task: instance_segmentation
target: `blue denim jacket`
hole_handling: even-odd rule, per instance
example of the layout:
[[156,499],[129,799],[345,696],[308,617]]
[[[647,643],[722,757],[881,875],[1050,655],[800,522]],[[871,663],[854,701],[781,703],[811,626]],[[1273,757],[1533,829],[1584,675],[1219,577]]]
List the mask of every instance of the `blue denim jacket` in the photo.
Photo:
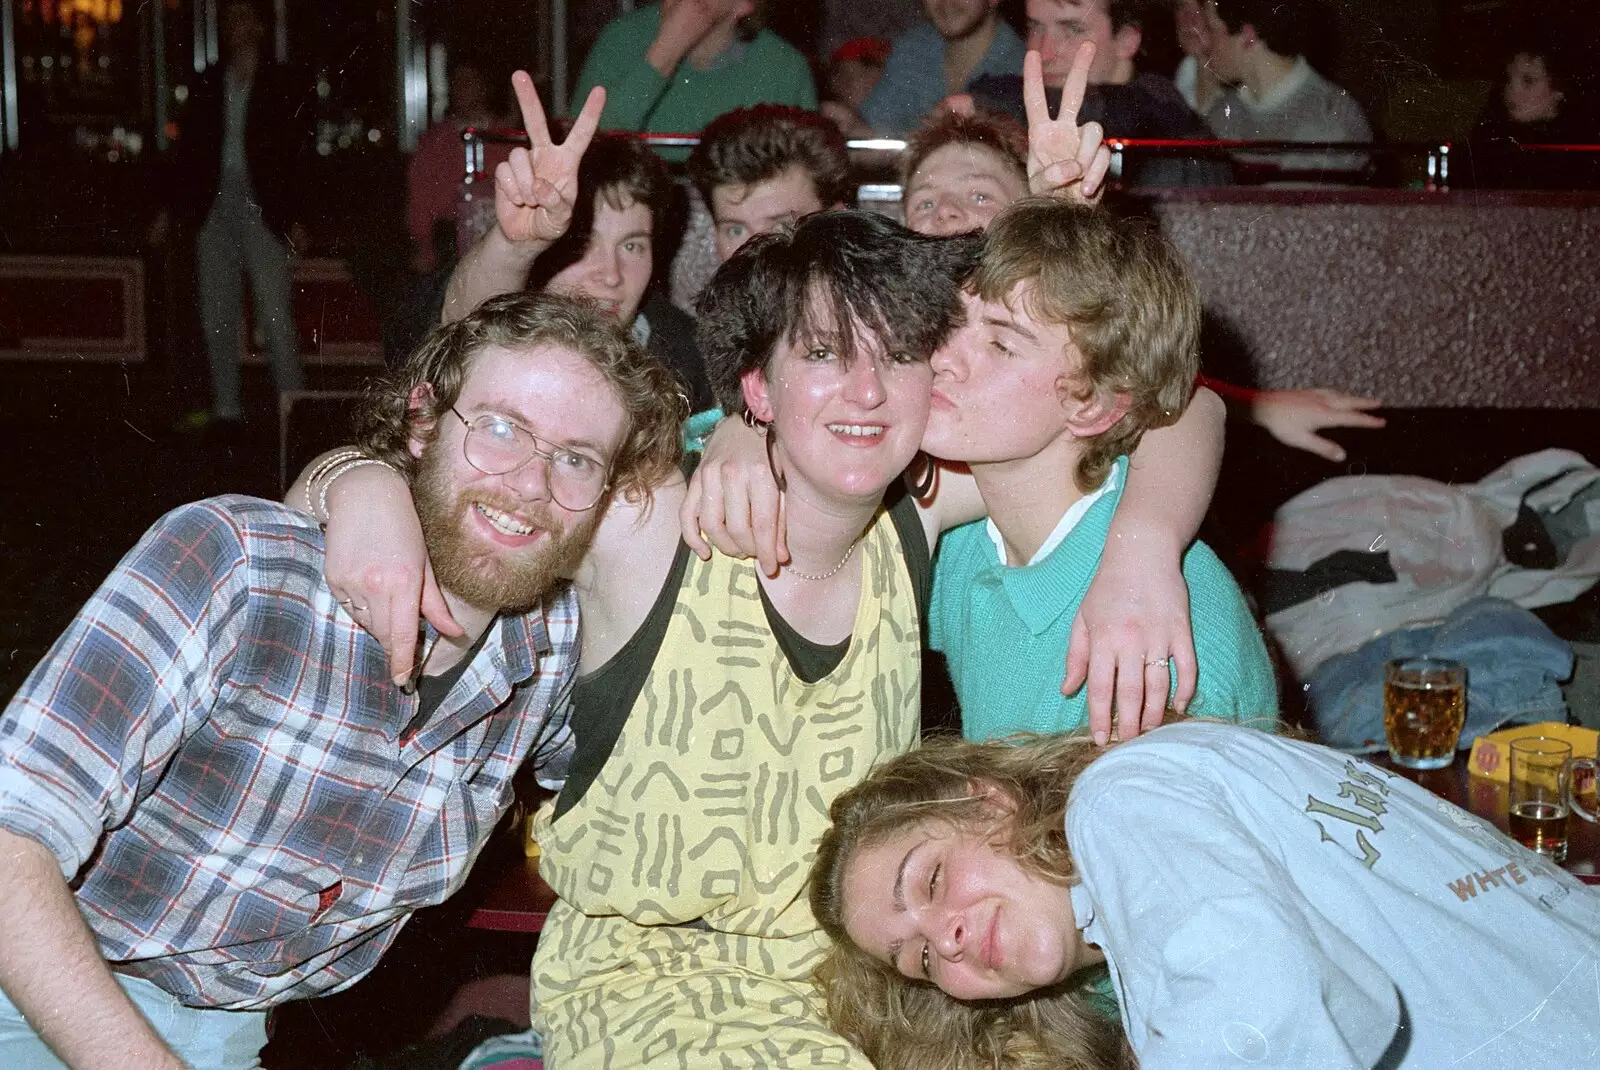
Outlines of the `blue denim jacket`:
[[1317,668],[1306,685],[1307,702],[1320,740],[1329,746],[1362,754],[1385,749],[1383,719],[1383,666],[1389,659],[1422,656],[1446,658],[1462,662],[1468,669],[1468,709],[1460,746],[1466,749],[1475,738],[1512,722],[1567,721],[1566,705],[1559,685],[1574,669],[1571,648],[1529,611],[1503,599],[1481,597],[1462,604],[1440,622],[1393,631],[1371,640],[1353,652],[1334,656]]
[[[915,130],[921,120],[932,112],[949,93],[944,76],[945,42],[931,23],[923,21],[897,37],[879,82],[861,107],[862,117],[878,135],[903,136]],[[994,39],[985,55],[969,78],[969,83],[984,75],[1020,75],[1026,45],[1004,20],[998,23]]]

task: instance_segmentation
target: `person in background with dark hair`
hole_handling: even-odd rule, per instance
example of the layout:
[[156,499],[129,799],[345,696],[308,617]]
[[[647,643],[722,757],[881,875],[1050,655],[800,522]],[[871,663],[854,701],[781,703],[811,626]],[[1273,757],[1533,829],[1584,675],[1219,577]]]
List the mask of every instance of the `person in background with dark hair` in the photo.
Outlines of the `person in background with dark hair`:
[[440,328],[371,399],[362,415],[364,466],[383,466],[415,490],[428,562],[461,629],[454,638],[427,633],[420,680],[391,681],[379,644],[352,620],[367,608],[334,594],[321,577],[326,543],[316,519],[288,506],[235,495],[184,505],[158,520],[82,609],[5,709],[0,738],[0,1062],[9,1070],[136,1067],[142,1070],[246,1070],[257,1067],[271,1007],[348,988],[375,966],[413,912],[455,892],[513,797],[512,777],[525,762],[551,787],[562,780],[572,751],[568,712],[577,671],[578,603],[568,582],[613,494],[648,489],[676,469],[680,404],[668,373],[586,301],[518,293],[488,302],[459,323]]
[[708,125],[687,163],[689,176],[711,215],[717,259],[723,262],[752,237],[794,224],[802,217],[829,207],[843,207],[852,193],[850,162],[844,139],[834,125],[817,113],[778,105],[762,105],[725,114]]
[[1455,179],[1482,187],[1534,189],[1593,189],[1600,185],[1600,164],[1591,153],[1522,151],[1520,145],[1593,144],[1600,140],[1600,119],[1580,80],[1580,61],[1563,41],[1556,23],[1545,23],[1518,39],[1511,49],[1503,80],[1471,135],[1464,153],[1457,156]]
[[579,195],[568,232],[533,260],[525,287],[589,295],[630,328],[637,341],[674,371],[692,405],[712,403],[710,389],[695,341],[693,319],[667,299],[663,275],[683,224],[682,191],[673,183],[661,159],[630,134],[598,133],[586,151],[578,175]]
[[164,242],[172,216],[195,236],[198,311],[211,377],[211,407],[185,415],[179,431],[237,428],[242,421],[240,344],[244,334],[244,282],[250,283],[254,321],[263,334],[276,388],[281,393],[302,388],[304,381],[292,305],[291,258],[307,241],[295,214],[300,209],[298,179],[311,148],[310,81],[274,61],[268,39],[270,16],[256,0],[225,0],[220,11],[221,62],[198,78],[182,116],[182,136],[174,142],[167,185],[170,206],[157,217],[151,238]]
[[[809,65],[798,51],[763,26],[764,0],[661,0],[615,18],[601,33],[585,61],[574,95],[575,99],[602,85],[609,91],[601,127],[625,131],[697,134],[716,116],[737,108],[770,102],[814,110],[818,101]],[[682,160],[685,150],[662,150],[667,159]]]
[[[1374,133],[1359,104],[1345,91],[1311,67],[1304,54],[1308,43],[1308,27],[1315,24],[1305,8],[1278,0],[1211,0],[1203,9],[1212,38],[1207,65],[1229,88],[1211,104],[1205,119],[1217,136],[1222,139],[1319,142],[1371,142]],[[1364,166],[1366,157],[1359,154],[1284,153],[1275,156],[1256,153],[1238,157],[1245,163],[1273,165],[1283,172],[1354,171]]]
[[[1106,137],[1180,139],[1211,138],[1211,130],[1184,102],[1170,80],[1153,73],[1137,71],[1136,60],[1141,48],[1144,8],[1140,0],[1027,0],[1028,49],[1040,52],[1048,101],[1054,111],[1079,46],[1089,40],[1097,49],[1080,115],[1082,121],[1100,123]],[[1135,161],[1124,179],[1136,186],[1203,186],[1228,184],[1232,179],[1228,164],[1216,159],[1149,155]],[[973,84],[969,97],[951,101],[952,107],[988,109],[1012,116],[1019,124],[1028,122],[1023,102],[1023,79],[1019,74],[983,77]]]
[[[605,96],[604,89],[592,90],[563,144],[555,144],[534,86],[525,71],[513,75],[513,88],[533,147],[513,149],[507,161],[496,167],[496,223],[448,273],[439,272],[425,281],[410,310],[413,337],[441,322],[452,322],[492,295],[526,289],[585,294],[629,328],[638,342],[674,370],[691,405],[707,408],[713,401],[694,337],[693,319],[667,301],[658,282],[657,245],[669,243],[681,217],[678,192],[660,159],[630,135],[595,133]],[[515,190],[515,200],[500,196],[500,190]]]
[[896,37],[881,81],[860,109],[860,120],[845,132],[854,135],[902,136],[910,132],[948,96],[966,91],[974,80],[985,75],[1011,74],[1020,70],[1024,48],[1022,40],[998,12],[998,0],[923,0],[924,21]]

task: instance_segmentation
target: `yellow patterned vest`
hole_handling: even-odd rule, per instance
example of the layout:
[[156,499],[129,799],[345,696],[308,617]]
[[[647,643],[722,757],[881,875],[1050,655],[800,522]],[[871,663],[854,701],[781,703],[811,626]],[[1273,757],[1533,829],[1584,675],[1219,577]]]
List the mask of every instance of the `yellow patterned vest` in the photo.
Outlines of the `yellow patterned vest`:
[[832,800],[878,763],[913,746],[920,720],[920,631],[916,599],[898,534],[888,513],[882,510],[862,541],[863,590],[848,650],[834,672],[810,685],[793,673],[765,618],[754,564],[715,555],[709,563],[691,559],[658,656],[606,763],[580,800],[557,820],[546,806],[535,831],[543,850],[542,874],[561,896],[541,935],[533,965],[534,1023],[544,1037],[546,1065],[553,1070],[677,1067],[764,1068],[831,1066],[870,1068],[864,1057],[827,1029],[809,976],[826,944],[809,910],[804,882]]

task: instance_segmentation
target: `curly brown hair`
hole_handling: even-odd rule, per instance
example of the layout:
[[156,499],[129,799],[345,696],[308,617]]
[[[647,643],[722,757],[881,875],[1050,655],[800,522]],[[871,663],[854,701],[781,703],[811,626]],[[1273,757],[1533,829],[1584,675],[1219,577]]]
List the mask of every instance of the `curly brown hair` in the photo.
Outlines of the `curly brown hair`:
[[[832,1025],[883,1070],[1121,1070],[1135,1065],[1122,1033],[1091,986],[1104,970],[1081,971],[1062,983],[1012,1001],[959,1002],[927,982],[910,980],[854,944],[844,926],[843,875],[858,851],[883,842],[902,830],[933,820],[991,837],[1026,870],[1054,884],[1069,885],[1077,880],[1064,829],[1065,806],[1078,774],[1104,752],[1086,735],[1060,735],[1012,743],[970,743],[955,737],[934,737],[917,750],[895,758],[837,798],[829,809],[832,825],[822,838],[810,876],[810,908],[833,944],[817,973]],[[994,790],[974,793],[974,783]]]
[[1103,483],[1116,457],[1133,452],[1145,431],[1176,422],[1188,404],[1199,369],[1200,302],[1197,287],[1174,246],[1146,221],[1119,217],[1105,210],[1080,206],[1055,198],[1030,198],[1015,202],[994,219],[984,237],[982,258],[967,287],[985,301],[1010,302],[1021,284],[1029,284],[1024,298],[1029,315],[1038,322],[1066,325],[1084,363],[1078,376],[1082,400],[1102,392],[1126,394],[1131,402],[1128,413],[1107,430],[1084,442],[1075,476],[1079,488],[1087,492]]
[[682,452],[681,425],[689,407],[672,373],[659,361],[643,352],[626,329],[587,298],[543,292],[517,292],[489,298],[461,320],[436,328],[406,362],[372,388],[357,418],[358,444],[366,454],[392,464],[410,480],[415,478],[419,463],[409,447],[413,439],[432,441],[440,416],[456,403],[476,355],[491,346],[519,349],[553,345],[584,356],[612,388],[627,417],[628,433],[611,466],[611,488],[643,501],[676,469]]

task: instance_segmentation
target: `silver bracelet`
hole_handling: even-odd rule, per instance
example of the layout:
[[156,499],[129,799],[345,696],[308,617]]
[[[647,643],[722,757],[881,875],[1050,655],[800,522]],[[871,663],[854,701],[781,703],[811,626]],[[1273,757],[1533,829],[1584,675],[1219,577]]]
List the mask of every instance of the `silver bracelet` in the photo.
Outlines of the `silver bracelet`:
[[328,494],[331,487],[340,477],[360,467],[371,465],[381,466],[403,477],[403,473],[391,463],[381,459],[362,456],[358,456],[352,459],[346,459],[328,471],[323,480],[318,495],[318,503],[320,514],[314,512],[312,516],[325,526],[328,521]]

